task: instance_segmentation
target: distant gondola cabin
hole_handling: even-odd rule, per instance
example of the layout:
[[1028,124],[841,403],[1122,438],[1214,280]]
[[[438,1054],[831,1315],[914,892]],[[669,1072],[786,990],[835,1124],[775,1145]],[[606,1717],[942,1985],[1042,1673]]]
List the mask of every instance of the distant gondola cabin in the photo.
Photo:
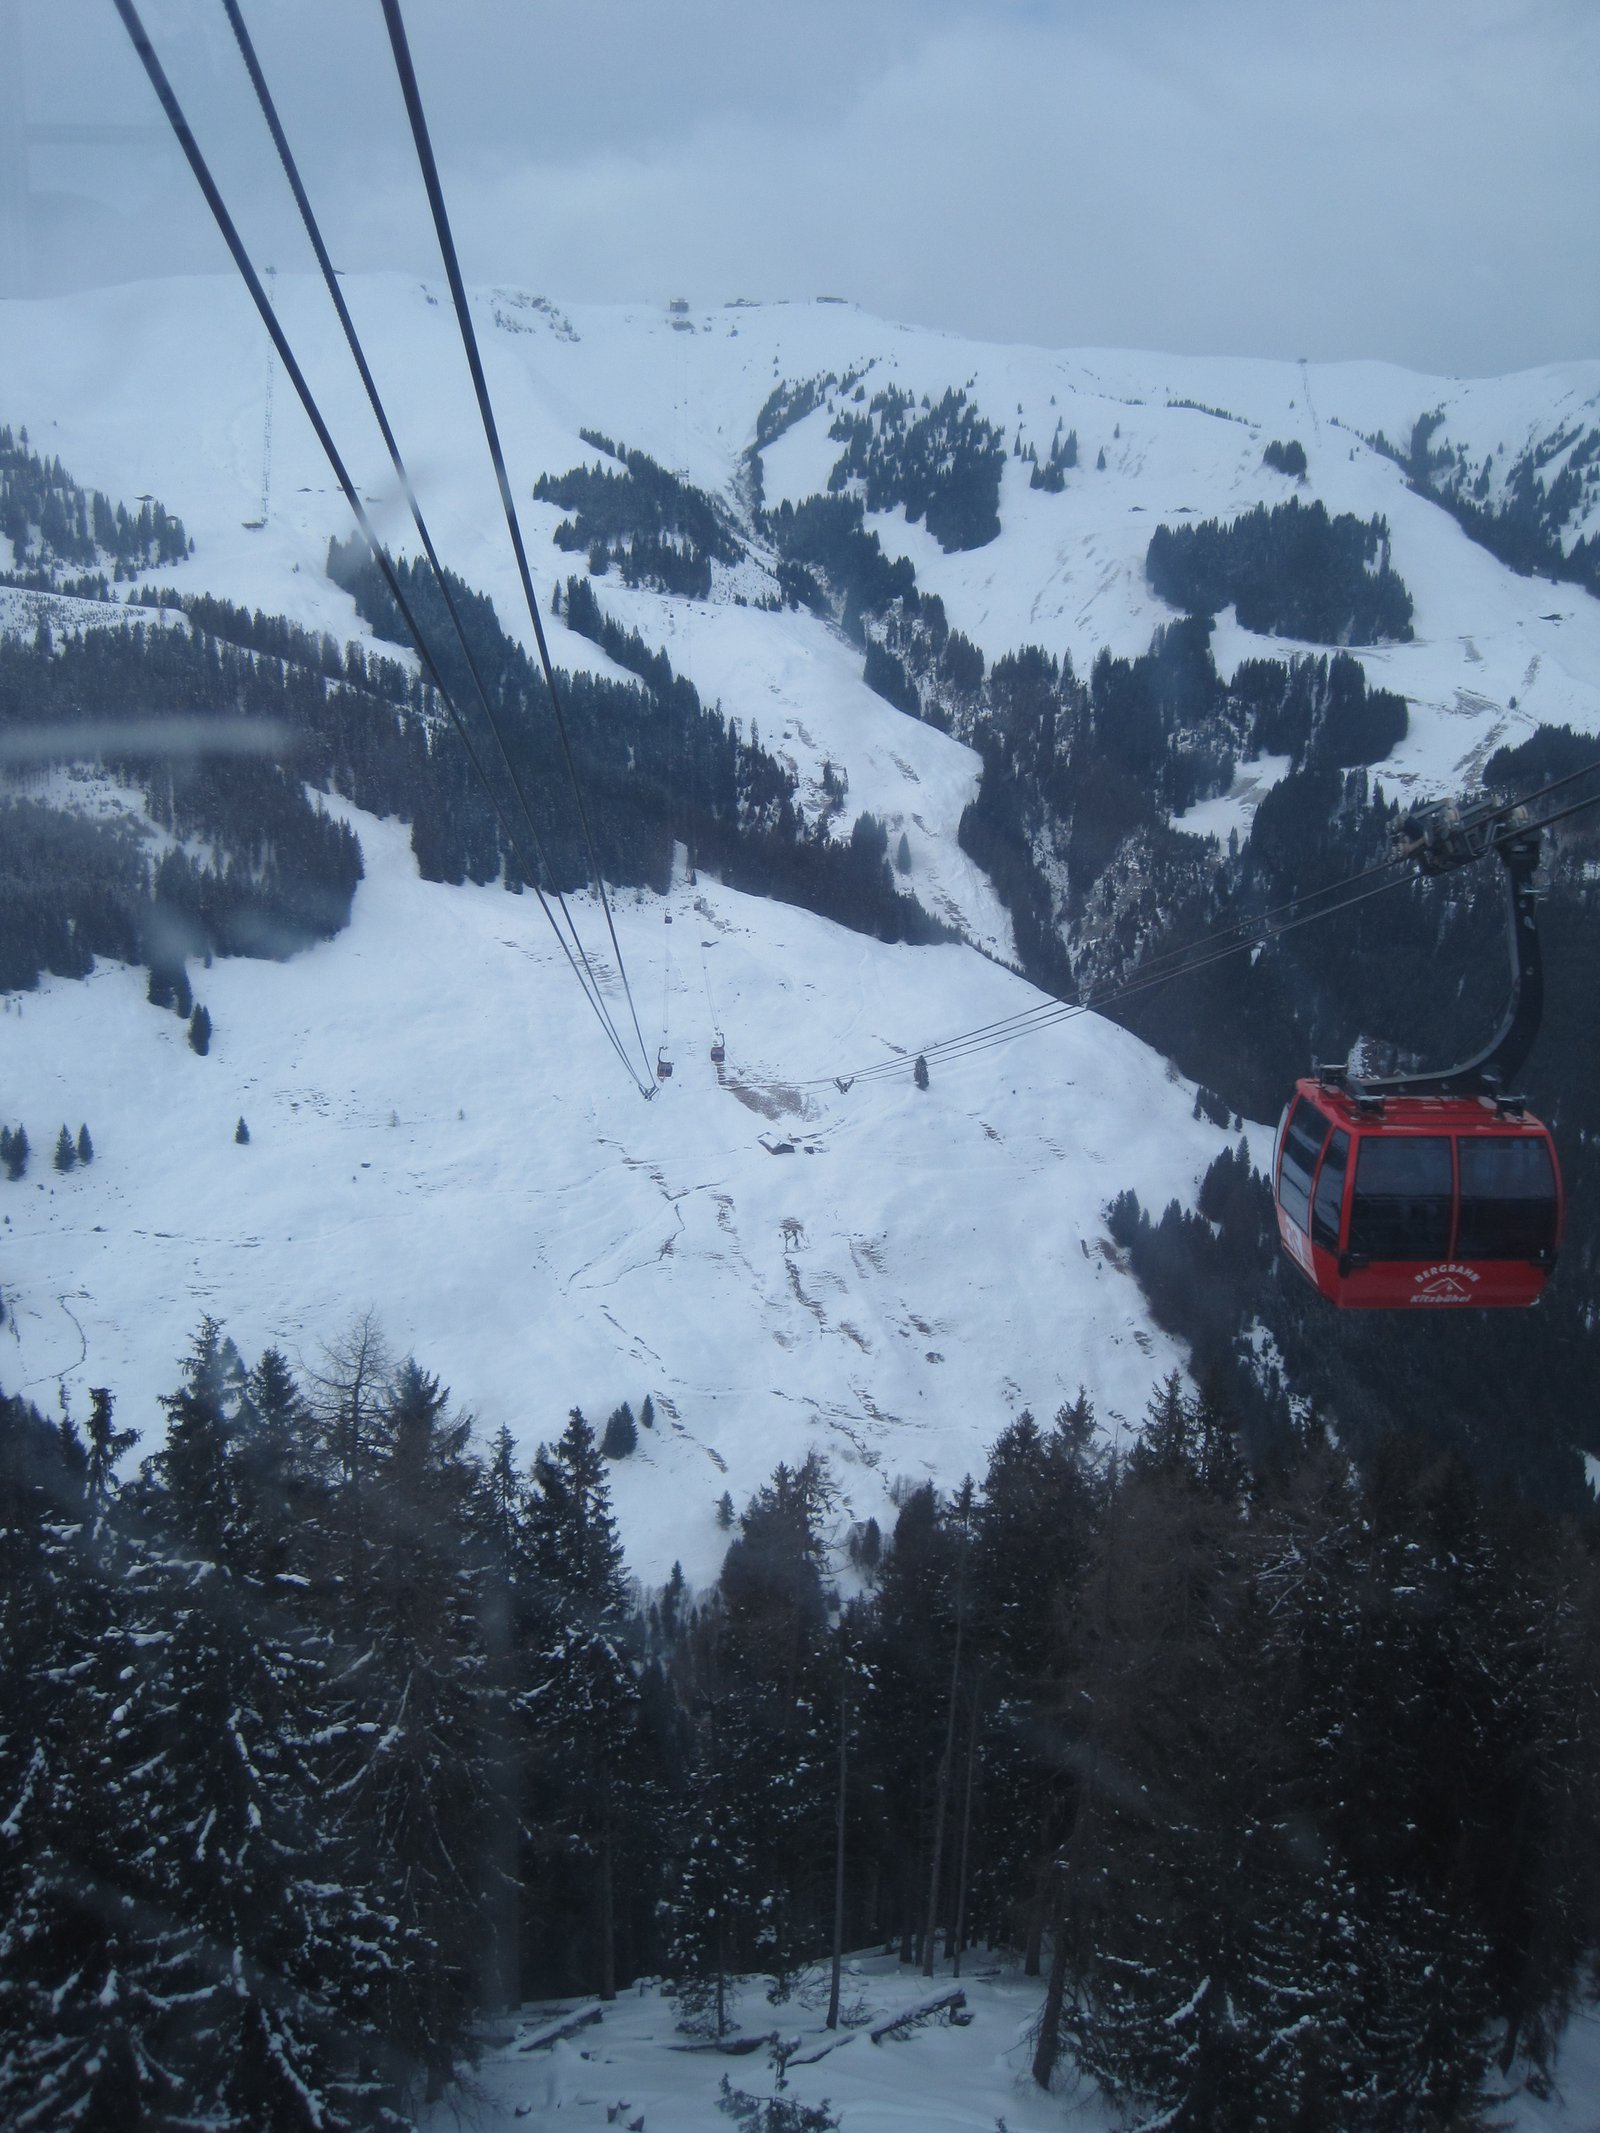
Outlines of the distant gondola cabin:
[[1286,1254],[1325,1298],[1345,1308],[1520,1307],[1536,1301],[1556,1261],[1563,1232],[1564,1201],[1551,1135],[1538,1119],[1488,1096],[1364,1096],[1309,1078],[1300,1080],[1279,1128],[1273,1176],[1280,1239]]

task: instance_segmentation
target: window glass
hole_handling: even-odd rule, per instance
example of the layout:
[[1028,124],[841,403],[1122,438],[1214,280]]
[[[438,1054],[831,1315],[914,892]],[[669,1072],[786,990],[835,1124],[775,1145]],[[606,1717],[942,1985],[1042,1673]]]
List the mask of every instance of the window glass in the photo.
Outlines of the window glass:
[[1465,1259],[1525,1259],[1555,1248],[1557,1205],[1555,1173],[1547,1142],[1535,1136],[1489,1138],[1463,1138],[1458,1145],[1461,1180],[1461,1211],[1456,1255]]
[[1336,1252],[1339,1248],[1339,1235],[1349,1141],[1349,1136],[1344,1131],[1336,1131],[1331,1140],[1316,1183],[1312,1225],[1313,1240],[1319,1247]]
[[1299,1229],[1304,1230],[1308,1227],[1310,1190],[1316,1164],[1329,1130],[1329,1123],[1317,1107],[1302,1097],[1296,1101],[1284,1138],[1279,1178],[1279,1202]]
[[1371,1260],[1423,1260],[1446,1257],[1449,1253],[1452,1204],[1451,1142],[1447,1137],[1375,1136],[1362,1139],[1357,1165],[1349,1241],[1350,1252]]

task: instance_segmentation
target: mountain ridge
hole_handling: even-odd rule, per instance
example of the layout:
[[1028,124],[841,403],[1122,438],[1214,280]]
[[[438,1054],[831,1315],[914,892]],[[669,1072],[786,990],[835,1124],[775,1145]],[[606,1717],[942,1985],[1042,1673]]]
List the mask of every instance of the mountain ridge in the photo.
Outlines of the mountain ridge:
[[[1543,722],[1600,730],[1600,605],[1576,588],[1514,578],[1356,432],[1408,425],[1441,401],[1440,383],[1377,366],[1303,366],[981,348],[833,306],[729,307],[713,312],[558,310],[507,291],[480,292],[492,381],[542,592],[573,569],[570,551],[555,541],[565,510],[530,498],[534,478],[606,459],[587,430],[641,451],[720,497],[755,553],[746,577],[713,578],[711,598],[676,598],[610,573],[591,579],[607,613],[660,651],[792,772],[801,804],[827,816],[830,775],[846,778],[848,805],[837,810],[836,834],[865,812],[906,838],[910,886],[978,946],[1008,962],[1017,952],[1011,921],[990,881],[960,848],[980,765],[969,748],[892,708],[861,672],[862,645],[799,609],[754,605],[776,567],[748,498],[758,418],[775,385],[836,376],[760,453],[766,508],[826,490],[842,441],[829,432],[890,379],[912,396],[959,392],[1005,434],[998,535],[950,550],[903,506],[868,514],[886,558],[911,562],[919,591],[991,659],[1044,639],[1087,672],[1095,652],[1142,656],[1154,630],[1177,619],[1143,577],[1156,527],[1311,494],[1330,509],[1391,516],[1395,565],[1418,598],[1413,643],[1360,648],[1373,681],[1406,698],[1407,737],[1380,767],[1385,787],[1412,798],[1441,791]],[[848,1464],[852,1429],[876,1458],[864,1463],[850,1511],[882,1514],[904,1404],[862,1362],[904,1348],[960,1420],[930,1464],[909,1449],[906,1469],[950,1482],[1019,1406],[1068,1400],[1081,1380],[1114,1431],[1182,1352],[1152,1325],[1103,1235],[1098,1213],[1117,1193],[1192,1203],[1201,1172],[1231,1135],[1192,1118],[1199,1096],[1131,1040],[1089,1022],[976,1070],[937,1073],[927,1102],[908,1093],[893,1123],[874,1097],[868,1128],[846,1117],[850,1099],[828,1085],[894,1044],[919,1045],[1037,996],[989,965],[930,985],[913,968],[966,972],[965,950],[879,952],[845,935],[838,944],[777,906],[751,906],[708,882],[691,888],[684,853],[669,898],[675,955],[659,920],[666,914],[644,897],[622,915],[668,1042],[690,1022],[702,1049],[729,1022],[731,1078],[823,1085],[774,1119],[855,1145],[884,1136],[853,1185],[864,1207],[814,1242],[824,1217],[799,1214],[812,1256],[780,1252],[754,1286],[773,1322],[769,1376],[792,1365],[797,1343],[827,1351],[804,1430],[823,1429]],[[29,330],[7,337],[0,413],[110,494],[159,492],[195,536],[196,555],[142,581],[175,582],[325,630],[338,643],[369,638],[349,597],[323,574],[328,540],[345,532],[345,512],[279,382],[263,524],[265,351],[242,300],[226,283],[188,282],[17,308]],[[152,1234],[165,1220],[130,1150],[138,1121],[124,1111],[125,1132],[106,1130],[122,1105],[111,1084],[72,1095],[54,1053],[91,1044],[84,1022],[57,982],[28,1004],[28,1023],[56,1025],[41,1042],[5,1045],[1,1103],[53,1127],[61,1104],[90,1122],[100,1154],[92,1173],[29,1199],[28,1249],[55,1254],[56,1287],[31,1275],[18,1311],[15,1276],[7,1277],[12,1390],[112,1377],[119,1359],[127,1399],[148,1416],[190,1328],[183,1314],[245,1294],[204,1267],[204,1244],[216,1240],[194,1224],[165,1255],[160,1309],[134,1336],[142,1300],[109,1277],[116,1247],[55,1221],[91,1193],[119,1192],[128,1228]],[[401,277],[354,278],[349,286],[446,561],[492,594],[502,628],[527,642],[448,323],[426,289]],[[956,1347],[933,1329],[916,1351],[914,1321],[944,1322],[905,1286],[864,1308],[877,1277],[867,1246],[884,1226],[867,1217],[874,1193],[900,1210],[895,1226],[915,1236],[917,1219],[895,1170],[909,1122],[938,1116],[979,1155],[973,1203],[1020,1194],[1027,1222],[985,1205],[982,1269],[951,1332],[981,1353],[958,1392],[944,1390]],[[325,1110],[331,1053],[302,1098],[285,1073],[275,1083],[244,987],[301,987],[307,961],[267,974],[217,964],[202,989],[216,1012],[212,1058],[187,1058],[177,1025],[134,1018],[146,1104],[159,1105],[157,1069],[209,1075],[207,1135],[230,1133],[235,1112],[251,1118],[252,1148],[221,1160],[260,1169],[289,1161],[262,1149],[262,1100],[285,1125],[284,1149],[341,1174],[353,1147],[309,1149],[295,1105]],[[476,1407],[487,1429],[508,1420],[526,1445],[554,1434],[560,1413],[528,1415],[522,1384],[551,1382],[550,1347],[523,1349],[516,1367],[481,1370],[478,1359],[504,1329],[453,1337],[420,1272],[364,1285],[343,1301],[354,1312],[390,1289],[396,1337]],[[826,1157],[764,1152],[758,1112],[721,1101],[706,1060],[691,1053],[627,1137],[606,1188],[628,1195],[662,1158],[654,1133],[686,1095],[692,1070],[697,1134],[733,1118],[751,1231],[772,1242],[792,1209],[778,1206],[769,1180],[838,1173]],[[1446,411],[1462,433],[1523,446],[1574,427],[1575,409],[1600,399],[1600,364],[1526,373],[1521,379],[1463,384]],[[644,1378],[655,1310],[604,1335],[601,1305],[556,1399],[602,1409],[648,1390],[676,1405],[695,1373],[681,1360],[658,1384]],[[742,1436],[730,1419],[710,1446],[726,1467],[689,1445],[683,1485],[696,1462],[743,1489],[811,1439],[767,1421]],[[312,954],[349,985],[363,946],[362,901],[406,900],[409,882],[393,830],[363,822],[362,844],[382,868],[358,893],[356,930]],[[715,950],[744,930],[828,980],[749,979],[748,1028],[735,1032]],[[338,428],[359,420],[349,384],[335,384],[331,320],[313,329],[314,290],[279,278],[292,337],[307,339]],[[671,1524],[619,1467],[619,1507],[631,1552],[647,1575],[665,1575]],[[98,1253],[114,1303],[90,1313],[107,1361],[76,1360],[69,1272],[75,1254]],[[1210,634],[1218,671],[1319,648],[1260,636],[1227,611]],[[717,1221],[713,1179],[652,1186],[670,1208],[681,1187],[709,1208],[711,1226],[695,1248],[738,1270],[743,1295],[755,1253]],[[337,1332],[337,1314],[293,1305],[282,1277],[259,1337],[299,1343],[303,1353]],[[607,1282],[640,1280],[689,1249],[639,1214]],[[1069,1133],[1052,1130],[1055,1070],[1122,1085],[1124,1098],[1102,1113],[1073,1098]],[[1201,802],[1225,843],[1227,823],[1244,831],[1269,775],[1259,762],[1240,766],[1244,791]],[[551,623],[557,664],[615,679],[632,678],[589,637]],[[500,989],[492,943],[486,961],[453,973],[454,1013],[482,1016],[481,994]],[[1031,470],[1066,423],[1080,438],[1060,489],[1036,489]],[[944,1280],[961,1263],[954,1240],[961,1210],[946,1203],[923,1234]],[[1295,436],[1308,451],[1306,487],[1263,463],[1267,443]],[[397,1187],[384,1221],[419,1220],[430,1196]],[[704,1531],[683,1541],[700,1576],[720,1545],[708,1512]],[[399,542],[396,499],[366,472],[381,529]],[[1019,1138],[1036,1169],[1024,1177],[983,1152]],[[0,616],[36,616],[47,596],[0,593]],[[435,1134],[422,1169],[435,1199],[449,1152]],[[127,608],[77,602],[80,626],[127,619]],[[517,960],[536,958],[525,903],[514,912]],[[412,919],[412,943],[458,931],[459,920]],[[308,1266],[306,1292],[325,1305],[330,1261]],[[697,1298],[684,1323],[700,1338],[720,1319]],[[1065,1194],[1059,1208],[1027,1198],[1041,1177]],[[406,1043],[402,1016],[377,1046],[395,1057]],[[304,1193],[293,1222],[319,1221],[315,1192]],[[604,1251],[563,1264],[569,1287]],[[864,985],[896,1013],[865,1014]],[[780,1414],[786,1402],[771,1386],[753,1399]],[[127,982],[108,970],[97,989],[119,997]],[[1034,1232],[1025,1263],[1015,1249],[1018,1228]],[[831,1016],[833,985],[849,1003],[842,1021]]]

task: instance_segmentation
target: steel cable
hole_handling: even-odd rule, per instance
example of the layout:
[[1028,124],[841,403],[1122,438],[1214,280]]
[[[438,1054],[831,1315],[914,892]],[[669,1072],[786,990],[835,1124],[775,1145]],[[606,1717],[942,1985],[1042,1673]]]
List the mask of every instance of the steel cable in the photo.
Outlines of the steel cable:
[[529,613],[596,886],[647,1074],[651,1068],[606,890],[540,614],[492,407],[398,0],[381,0],[398,74],[463,343]]
[[[268,332],[315,433],[414,642],[427,679],[450,714],[476,772],[512,844],[516,835],[493,796],[493,789],[400,582],[376,532],[268,297],[140,18],[134,0],[115,0],[115,5],[171,127]],[[556,927],[556,935],[617,1055],[643,1095],[654,1093],[637,1076],[600,1002],[590,992],[570,949]],[[556,922],[539,897],[554,928]]]
[[[518,804],[535,855],[607,1022],[611,1021],[597,977],[540,838],[527,797],[495,715],[453,593],[442,566],[315,216],[237,0],[223,0],[224,8],[327,288],[448,614],[485,723],[494,738],[505,773]],[[543,906],[543,885],[536,879],[531,883]]]

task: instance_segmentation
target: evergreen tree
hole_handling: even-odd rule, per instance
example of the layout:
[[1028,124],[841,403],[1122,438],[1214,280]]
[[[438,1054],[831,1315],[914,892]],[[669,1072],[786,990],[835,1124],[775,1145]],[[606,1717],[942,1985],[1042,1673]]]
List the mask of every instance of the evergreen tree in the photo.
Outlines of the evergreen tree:
[[[227,1564],[229,1517],[218,1510],[217,1413],[226,1389],[225,1345],[208,1323],[194,1346],[179,1393],[169,1396],[170,1441],[135,1492],[115,1493],[112,1468],[132,1436],[114,1429],[110,1393],[96,1390],[73,1514],[61,1503],[54,1523],[71,1610],[37,1660],[63,1672],[50,1698],[50,1732],[37,1739],[29,1824],[20,1851],[31,1867],[9,1921],[23,1955],[15,1994],[0,1986],[0,2109],[9,2121],[95,2125],[231,2123],[253,2127],[341,2123],[330,2106],[326,2008],[300,1963],[309,1941],[293,1878],[324,1879],[301,1816],[309,1794],[294,1772],[298,1722],[279,1638]],[[243,2024],[253,2001],[268,2028],[278,2085],[238,2086]]]
[[1094,1453],[1093,1411],[1082,1392],[1045,1432],[1026,1410],[992,1445],[976,1516],[971,1568],[972,1657],[982,1684],[984,1800],[992,1833],[980,1865],[977,1904],[979,1919],[1021,1944],[1037,1967],[1047,1926],[1061,1934],[1057,1908],[1060,1849],[1070,1838],[1079,1802],[1079,1788],[1057,1752],[1041,1751],[1040,1714],[1050,1714],[1048,1736],[1059,1740],[1058,1728],[1077,1697],[1081,1652],[1068,1627],[1079,1613],[1102,1508],[1102,1481]]
[[87,1165],[94,1160],[94,1147],[86,1124],[81,1124],[76,1144],[76,1153],[78,1164]]
[[242,1115],[238,1118],[234,1134],[234,1140],[236,1145],[249,1145],[251,1136],[245,1120]]
[[870,1578],[882,1561],[883,1543],[881,1528],[876,1516],[870,1516],[861,1526],[852,1529],[848,1544],[851,1560]]
[[926,1090],[929,1086],[930,1077],[926,1059],[922,1054],[918,1054],[915,1062],[913,1078],[915,1086],[920,1090]]
[[[91,2122],[139,2124],[146,2105],[169,2107],[183,2100],[180,2080],[134,2055],[127,2038],[150,2027],[149,1923],[140,1915],[139,1842],[131,1739],[125,1715],[141,1661],[129,1622],[128,1553],[114,1527],[90,1516],[61,1459],[61,1440],[34,1411],[0,1396],[0,1782],[7,1805],[6,1840],[0,1847],[0,1903],[6,1920],[0,1975],[0,2116],[9,2124]],[[122,2078],[116,2092],[107,2084],[108,2065]]]
[[931,1484],[925,1484],[903,1500],[880,1573],[866,1657],[877,1691],[863,1712],[864,1759],[874,1770],[877,1808],[871,1836],[884,1882],[882,1897],[884,1931],[897,1937],[902,1961],[922,1959],[939,1765],[944,1752],[957,1617],[958,1540]]
[[60,1130],[54,1153],[54,1167],[58,1173],[68,1173],[74,1168],[77,1158],[75,1145],[67,1127],[63,1124]]
[[583,1984],[611,1999],[617,1990],[618,1868],[638,1776],[633,1752],[640,1692],[633,1672],[627,1590],[602,1454],[581,1411],[573,1409],[558,1445],[537,1452],[527,1511],[529,1561],[532,1572],[530,1662],[519,1700],[520,1712],[532,1732],[539,1764],[537,1820],[543,1828],[565,1831],[588,1870],[590,1967]]
[[166,1447],[147,1464],[142,1496],[156,1542],[130,1580],[146,1663],[131,1718],[149,1877],[145,1897],[167,1921],[148,1953],[182,2011],[175,2045],[195,2107],[232,2111],[238,2124],[314,2124],[331,2072],[328,2058],[330,1965],[305,1961],[317,1941],[334,1859],[316,1831],[305,1741],[316,1729],[319,1668],[303,1626],[261,1603],[257,1571],[269,1528],[268,1506],[285,1484],[273,1465],[288,1449],[284,1436],[264,1431],[235,1349],[210,1319],[202,1324],[177,1391],[166,1396]]
[[675,1641],[685,1615],[687,1589],[681,1563],[675,1560],[666,1585],[663,1589],[659,1606],[659,1616],[663,1636],[669,1644]]
[[612,1411],[608,1419],[601,1443],[601,1451],[607,1458],[618,1459],[628,1456],[637,1448],[638,1432],[630,1406],[625,1402]]
[[[1283,1901],[1276,1889],[1290,1863],[1268,1838],[1270,1802],[1285,1777],[1282,1734],[1250,1694],[1250,1651],[1260,1643],[1234,1510],[1212,1504],[1196,1487],[1192,1417],[1173,1377],[1158,1397],[1108,1523],[1098,1594],[1099,1629],[1084,1685],[1084,1707],[1095,1714],[1085,1765],[1089,1780],[1062,1880],[1061,1929],[1074,1971],[1073,1990],[1056,2008],[1084,2064],[1113,2092],[1170,2114],[1171,2124],[1197,2128],[1238,2124],[1272,2041],[1294,2021],[1293,1978],[1311,1952],[1302,1940],[1291,1952],[1271,1944],[1270,1922],[1290,1925],[1307,1914],[1303,1899]],[[1119,1780],[1129,1767],[1164,1773],[1159,1801],[1141,1784],[1129,1795]]]
[[819,1942],[831,1913],[831,1776],[837,1731],[830,1722],[821,1521],[833,1497],[824,1463],[813,1453],[795,1470],[782,1464],[747,1507],[724,1563],[719,1608],[703,1612],[695,1634],[697,1767],[691,1811],[698,1829],[672,1902],[674,1960],[681,1986],[697,1980],[700,2001],[731,1965],[770,1971],[774,1999],[788,1995],[800,1958]]
[[269,1589],[273,1579],[293,1574],[293,1564],[304,1551],[306,1533],[313,1526],[321,1492],[312,1415],[284,1354],[270,1346],[246,1375],[241,1389],[232,1467],[232,1481],[240,1535],[235,1555],[245,1570]]
[[204,1056],[209,1052],[212,1033],[212,1023],[207,1009],[202,1005],[195,1005],[189,1018],[188,1039],[192,1049],[199,1055]]
[[113,1420],[114,1397],[108,1388],[91,1388],[85,1480],[90,1521],[105,1515],[117,1482],[117,1462],[138,1442],[138,1432],[131,1429],[116,1430]]
[[213,1563],[226,1560],[237,1536],[231,1454],[241,1421],[245,1371],[236,1350],[216,1319],[206,1316],[195,1339],[178,1390],[161,1397],[168,1418],[165,1448],[148,1462],[148,1478],[158,1492],[149,1500],[163,1532],[180,1546]]
[[594,1435],[581,1410],[573,1408],[561,1438],[553,1448],[539,1446],[532,1468],[533,1493],[530,1505],[530,1542],[534,1575],[544,1588],[570,1596],[595,1619],[621,1619],[626,1593],[622,1551],[610,1505],[609,1486]]
[[335,1550],[351,1564],[350,1631],[370,1659],[345,1677],[343,1708],[331,1730],[326,1778],[345,1804],[343,1881],[392,1926],[365,1956],[351,1993],[354,2010],[396,2061],[423,2067],[430,2095],[439,2094],[467,2040],[479,1972],[489,1852],[485,1819],[491,1788],[488,1745],[492,1731],[479,1622],[480,1577],[463,1558],[477,1477],[466,1452],[471,1423],[450,1416],[439,1381],[408,1359],[381,1393],[369,1381],[379,1350],[370,1321],[340,1345],[332,1417],[347,1469],[337,1481],[344,1515]]
[[7,1177],[12,1182],[18,1182],[25,1176],[30,1152],[30,1147],[25,1127],[20,1124],[10,1136],[9,1146],[4,1159]]
[[724,1662],[725,1618],[714,1598],[694,1614],[685,1648],[695,1752],[682,1803],[683,1840],[675,1863],[675,1879],[666,1908],[668,1956],[680,2027],[721,2039],[732,2022],[738,2000],[739,1924],[758,1900],[749,1829],[754,1803],[738,1772],[743,1737]]

